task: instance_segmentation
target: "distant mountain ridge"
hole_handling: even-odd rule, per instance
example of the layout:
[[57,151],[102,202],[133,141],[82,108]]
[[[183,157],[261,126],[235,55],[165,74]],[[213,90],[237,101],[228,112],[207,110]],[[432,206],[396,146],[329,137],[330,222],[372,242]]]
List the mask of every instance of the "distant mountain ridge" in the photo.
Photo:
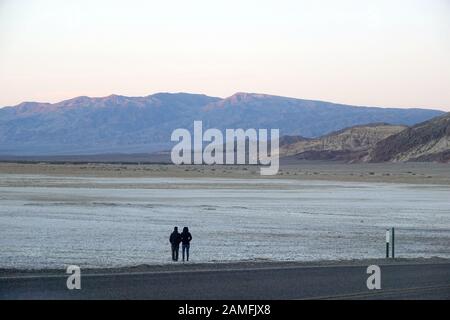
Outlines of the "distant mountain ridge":
[[53,104],[47,103],[25,102],[16,106],[0,108],[0,154],[33,155],[95,154],[104,153],[145,153],[168,149],[173,144],[170,140],[171,132],[177,128],[186,128],[192,130],[193,120],[203,120],[203,129],[212,128],[223,130],[227,128],[279,128],[281,135],[301,136],[307,138],[315,138],[348,127],[370,123],[387,123],[397,125],[413,125],[443,114],[440,110],[361,107],[319,101],[290,98],[263,94],[245,93],[238,93],[224,99],[200,94],[178,93],[158,93],[143,97],[130,97],[115,95],[100,98],[78,97]]

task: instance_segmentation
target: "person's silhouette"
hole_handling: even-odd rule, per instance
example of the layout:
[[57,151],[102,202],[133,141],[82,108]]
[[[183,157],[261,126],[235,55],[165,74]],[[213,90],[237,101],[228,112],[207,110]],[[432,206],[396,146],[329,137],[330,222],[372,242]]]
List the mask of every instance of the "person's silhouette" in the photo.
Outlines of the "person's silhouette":
[[172,260],[174,261],[178,261],[179,253],[179,245],[181,241],[181,236],[179,232],[178,231],[178,227],[174,227],[174,231],[171,234],[169,240],[171,244],[172,256]]
[[184,227],[183,230],[182,234],[181,232],[182,251],[182,258],[184,262],[185,260],[185,252],[186,254],[186,261],[189,261],[189,255],[190,241],[192,240],[192,236],[190,232],[189,231],[188,227]]

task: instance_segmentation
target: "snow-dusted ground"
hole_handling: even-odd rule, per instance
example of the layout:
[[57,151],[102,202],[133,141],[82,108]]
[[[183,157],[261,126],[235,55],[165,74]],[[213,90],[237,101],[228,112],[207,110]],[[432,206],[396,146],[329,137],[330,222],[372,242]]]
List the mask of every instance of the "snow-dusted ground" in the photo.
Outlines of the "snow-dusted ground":
[[383,257],[385,253],[385,229],[396,226],[396,252],[398,257],[426,257],[437,256],[450,258],[450,186],[415,185],[263,179],[248,180],[195,178],[188,179],[172,178],[90,178],[58,177],[0,174],[0,268],[61,268],[68,264],[76,264],[82,267],[113,267],[130,265],[171,263],[168,237],[174,226],[189,226],[194,238],[191,245],[191,261],[197,262],[252,260],[297,260],[350,259]]

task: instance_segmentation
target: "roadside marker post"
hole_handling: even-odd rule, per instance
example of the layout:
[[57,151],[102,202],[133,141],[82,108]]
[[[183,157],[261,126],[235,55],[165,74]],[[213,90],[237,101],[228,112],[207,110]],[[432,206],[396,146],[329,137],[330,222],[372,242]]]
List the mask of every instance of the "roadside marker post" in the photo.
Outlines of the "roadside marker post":
[[390,236],[390,232],[388,228],[386,231],[386,258],[389,258],[389,248]]
[[391,245],[391,254],[393,260],[395,257],[395,231],[394,227],[392,227],[391,232],[391,240],[392,244]]

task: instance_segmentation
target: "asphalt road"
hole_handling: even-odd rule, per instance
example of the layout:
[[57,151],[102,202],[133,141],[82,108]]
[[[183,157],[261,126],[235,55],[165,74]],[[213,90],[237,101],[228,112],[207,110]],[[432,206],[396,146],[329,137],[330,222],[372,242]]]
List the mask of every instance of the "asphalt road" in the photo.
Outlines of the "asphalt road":
[[366,271],[367,266],[306,266],[232,269],[156,272],[108,274],[81,274],[81,290],[68,290],[66,286],[67,275],[0,276],[0,299],[178,299],[182,300],[195,299],[359,299],[450,299],[450,263],[439,263],[435,264],[398,264],[381,266],[381,290],[367,290],[366,281],[369,276]]

